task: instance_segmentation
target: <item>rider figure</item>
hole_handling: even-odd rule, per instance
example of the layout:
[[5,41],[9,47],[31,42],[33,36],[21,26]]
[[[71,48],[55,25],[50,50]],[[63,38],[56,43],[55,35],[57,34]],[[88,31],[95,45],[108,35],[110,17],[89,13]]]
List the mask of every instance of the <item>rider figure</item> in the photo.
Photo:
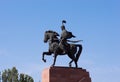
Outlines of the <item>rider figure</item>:
[[72,32],[67,31],[65,28],[64,23],[66,23],[65,19],[64,21],[63,19],[61,29],[62,31],[60,39],[59,47],[60,45],[60,47],[63,51],[63,53],[67,53],[68,51],[68,49],[69,45],[68,47],[67,39],[69,39],[73,37],[75,37],[72,33]]

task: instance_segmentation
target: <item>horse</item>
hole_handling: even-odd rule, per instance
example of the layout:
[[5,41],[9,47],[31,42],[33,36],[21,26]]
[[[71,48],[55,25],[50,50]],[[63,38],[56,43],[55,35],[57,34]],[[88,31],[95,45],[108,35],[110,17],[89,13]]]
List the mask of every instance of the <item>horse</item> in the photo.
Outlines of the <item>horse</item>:
[[67,52],[65,53],[63,53],[63,51],[60,47],[59,45],[60,41],[59,37],[58,39],[59,34],[57,32],[50,30],[47,31],[45,31],[44,38],[44,43],[50,42],[49,43],[49,48],[47,52],[43,52],[42,57],[42,59],[45,63],[46,61],[46,59],[44,59],[44,55],[50,55],[54,54],[53,58],[54,56],[54,61],[52,65],[53,66],[55,66],[56,59],[58,55],[68,55],[68,56],[71,60],[69,63],[69,67],[73,66],[71,64],[74,60],[75,66],[77,69],[78,67],[77,63],[82,51],[82,45],[80,44],[71,44],[67,43],[66,50],[67,48]]

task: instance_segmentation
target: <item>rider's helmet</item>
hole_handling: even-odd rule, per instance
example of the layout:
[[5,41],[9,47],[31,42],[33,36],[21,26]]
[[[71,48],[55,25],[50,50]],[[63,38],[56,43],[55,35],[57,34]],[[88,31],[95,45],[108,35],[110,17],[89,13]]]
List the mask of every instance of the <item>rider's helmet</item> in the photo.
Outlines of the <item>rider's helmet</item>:
[[67,22],[66,21],[66,20],[62,20],[62,24]]

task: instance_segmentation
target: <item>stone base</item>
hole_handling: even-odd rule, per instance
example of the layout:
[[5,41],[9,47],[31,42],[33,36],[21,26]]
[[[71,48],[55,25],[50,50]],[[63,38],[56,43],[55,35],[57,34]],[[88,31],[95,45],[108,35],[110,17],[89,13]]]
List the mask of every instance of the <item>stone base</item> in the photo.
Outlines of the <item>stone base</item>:
[[64,67],[48,67],[50,68],[45,68],[42,72],[42,82],[91,82],[91,79],[89,75],[89,71],[88,73],[85,69],[80,68],[76,68]]

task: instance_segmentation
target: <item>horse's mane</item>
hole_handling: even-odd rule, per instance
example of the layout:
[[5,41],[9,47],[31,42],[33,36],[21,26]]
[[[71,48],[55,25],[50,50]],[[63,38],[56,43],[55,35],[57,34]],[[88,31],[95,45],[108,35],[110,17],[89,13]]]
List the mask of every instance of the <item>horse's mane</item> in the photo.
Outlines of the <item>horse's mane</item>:
[[44,33],[53,33],[57,36],[58,36],[60,35],[56,32],[52,30],[49,30]]
[[56,31],[49,30],[47,31],[45,32],[47,33],[54,33]]

